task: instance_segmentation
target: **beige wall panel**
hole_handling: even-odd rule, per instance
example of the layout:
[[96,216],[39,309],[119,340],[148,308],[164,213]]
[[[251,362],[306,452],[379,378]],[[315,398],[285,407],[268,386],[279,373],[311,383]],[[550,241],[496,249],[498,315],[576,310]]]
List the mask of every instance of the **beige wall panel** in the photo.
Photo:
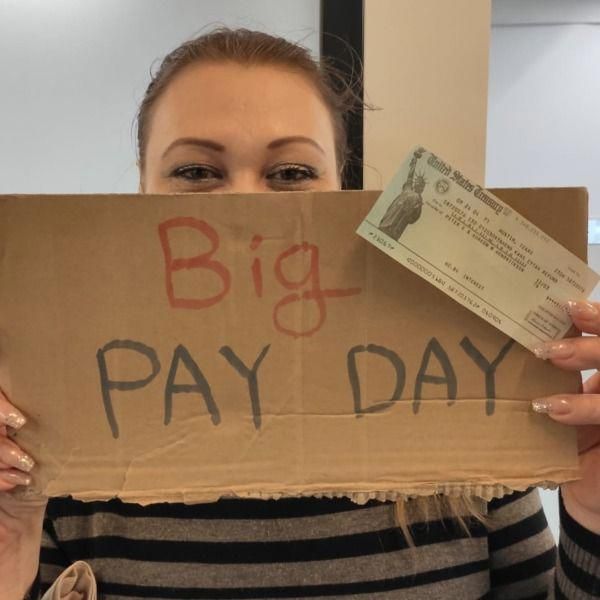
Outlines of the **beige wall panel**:
[[382,189],[389,181],[413,145],[421,144],[441,156],[478,182],[484,182],[489,48],[491,8],[490,0],[365,0],[365,99],[382,110],[365,112],[364,163],[364,189]]

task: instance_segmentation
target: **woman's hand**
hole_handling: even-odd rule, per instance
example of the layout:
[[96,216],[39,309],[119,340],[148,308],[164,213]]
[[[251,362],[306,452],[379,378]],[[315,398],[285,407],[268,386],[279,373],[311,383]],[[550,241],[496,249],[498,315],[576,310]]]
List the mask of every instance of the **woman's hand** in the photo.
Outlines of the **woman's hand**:
[[[560,395],[537,399],[532,402],[534,410],[545,413],[558,422],[577,426],[582,475],[582,479],[561,485],[564,504],[571,517],[591,531],[600,534],[600,372],[596,372],[585,382],[582,394]],[[545,344],[536,349],[536,355],[541,358],[549,359],[558,367],[570,370],[600,369],[600,321],[600,303],[580,302],[569,302],[569,310],[575,326],[583,332],[595,335],[565,339]]]
[[7,437],[8,427],[17,429],[25,425],[25,418],[8,400],[0,390],[0,598],[8,600],[21,600],[35,579],[38,567],[43,519],[48,498],[37,496],[20,496],[12,492],[19,486],[28,485],[31,479],[28,473],[34,466],[33,460]]

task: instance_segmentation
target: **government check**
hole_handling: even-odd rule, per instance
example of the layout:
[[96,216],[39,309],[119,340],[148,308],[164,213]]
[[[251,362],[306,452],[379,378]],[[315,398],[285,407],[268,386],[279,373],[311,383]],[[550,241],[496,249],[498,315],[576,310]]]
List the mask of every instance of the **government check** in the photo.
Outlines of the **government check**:
[[600,277],[582,261],[490,192],[473,183],[443,160],[423,148],[415,148],[359,227],[357,233],[399,262],[532,351],[541,342],[562,338],[573,324],[565,307],[568,299],[587,299]]

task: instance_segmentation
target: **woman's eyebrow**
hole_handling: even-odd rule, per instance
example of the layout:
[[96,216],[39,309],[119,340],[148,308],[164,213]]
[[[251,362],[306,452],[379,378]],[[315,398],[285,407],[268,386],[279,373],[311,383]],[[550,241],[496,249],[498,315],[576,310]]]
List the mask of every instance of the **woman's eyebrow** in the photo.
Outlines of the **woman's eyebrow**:
[[[220,152],[224,152],[227,147],[213,140],[205,138],[185,137],[174,140],[165,150],[162,155],[163,159],[173,148],[183,145],[188,145],[204,147]],[[307,143],[315,147],[323,154],[325,154],[323,149],[314,139],[304,136],[288,136],[273,140],[267,145],[267,149],[274,149],[290,143]]]
[[289,136],[287,137],[279,138],[270,142],[267,146],[268,149],[272,149],[277,148],[283,145],[290,143],[302,142],[311,144],[315,147],[324,155],[325,153],[322,147],[313,139],[308,137],[302,136]]
[[162,154],[162,159],[173,149],[178,146],[185,145],[190,145],[204,147],[221,152],[225,151],[225,146],[211,139],[188,137],[177,139],[170,144]]

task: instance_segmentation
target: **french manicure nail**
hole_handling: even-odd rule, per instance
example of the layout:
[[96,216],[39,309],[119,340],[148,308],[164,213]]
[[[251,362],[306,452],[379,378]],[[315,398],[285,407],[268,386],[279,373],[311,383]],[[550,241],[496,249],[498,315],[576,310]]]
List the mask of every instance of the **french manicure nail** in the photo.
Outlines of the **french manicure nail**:
[[540,344],[532,349],[536,357],[543,359],[556,358],[568,358],[572,356],[574,352],[574,346],[572,342],[564,340],[559,341],[553,341]]
[[568,306],[567,309],[570,315],[581,318],[586,319],[591,319],[597,317],[599,313],[597,308],[591,303],[586,301],[577,301],[569,300],[567,303]]
[[7,425],[13,428],[18,429],[22,427],[26,422],[25,417],[19,413],[13,411],[4,416],[4,420]]
[[544,398],[533,400],[531,404],[534,412],[546,414],[561,415],[565,415],[571,412],[572,408],[571,402],[567,398]]
[[11,466],[26,472],[30,472],[35,465],[34,461],[31,457],[24,453],[18,450],[9,450],[8,456],[4,457],[5,462]]
[[546,414],[550,412],[550,406],[549,402],[543,399],[539,399],[537,400],[533,400],[531,404],[532,404],[532,408],[534,412],[538,413],[542,413]]
[[29,485],[31,482],[31,477],[23,473],[7,472],[0,472],[0,477],[4,479],[8,483],[16,485]]

